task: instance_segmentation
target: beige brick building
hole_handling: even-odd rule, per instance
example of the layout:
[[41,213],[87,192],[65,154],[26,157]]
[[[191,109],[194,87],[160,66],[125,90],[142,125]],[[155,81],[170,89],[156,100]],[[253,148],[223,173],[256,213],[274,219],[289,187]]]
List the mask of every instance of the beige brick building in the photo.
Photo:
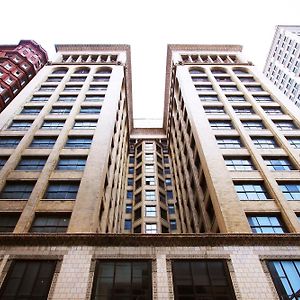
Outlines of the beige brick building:
[[298,217],[300,213],[300,111],[293,103],[281,97],[255,67],[241,56],[241,47],[234,45],[168,45],[163,128],[134,128],[132,114],[130,48],[126,45],[57,45],[57,59],[46,65],[5,110],[0,116],[0,282],[0,299],[215,299],[298,299],[300,287],[300,225]]

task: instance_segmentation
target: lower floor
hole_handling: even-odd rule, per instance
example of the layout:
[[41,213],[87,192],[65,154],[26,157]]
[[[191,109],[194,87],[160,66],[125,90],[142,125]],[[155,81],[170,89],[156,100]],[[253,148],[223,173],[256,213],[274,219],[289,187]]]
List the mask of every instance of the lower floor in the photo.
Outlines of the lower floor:
[[300,246],[283,246],[279,245],[270,246],[229,246],[142,246],[138,247],[120,246],[85,246],[81,245],[65,246],[36,245],[32,246],[0,246],[0,299],[61,299],[65,300],[102,299],[201,299],[257,299],[300,299]]

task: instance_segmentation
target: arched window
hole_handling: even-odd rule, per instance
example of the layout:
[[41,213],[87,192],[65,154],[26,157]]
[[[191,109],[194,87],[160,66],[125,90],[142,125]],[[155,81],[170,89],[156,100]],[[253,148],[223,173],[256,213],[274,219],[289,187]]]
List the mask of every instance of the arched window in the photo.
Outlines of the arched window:
[[52,74],[66,74],[68,70],[68,68],[58,68],[54,70],[53,70]]

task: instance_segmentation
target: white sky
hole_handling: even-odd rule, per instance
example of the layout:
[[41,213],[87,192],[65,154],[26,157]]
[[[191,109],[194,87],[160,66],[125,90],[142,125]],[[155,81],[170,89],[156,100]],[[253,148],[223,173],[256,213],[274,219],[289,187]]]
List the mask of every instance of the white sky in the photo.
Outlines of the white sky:
[[55,0],[49,1],[28,0],[24,1],[15,1],[12,8],[12,1],[1,1],[1,11],[6,11],[11,13],[1,14],[2,29],[0,35],[0,44],[7,44],[18,43],[20,39],[34,39],[46,49],[51,60],[55,54],[54,44],[67,43],[130,44],[132,53],[133,95],[134,117],[138,119],[148,117],[156,119],[162,118],[167,44],[240,44],[244,46],[244,56],[262,70],[277,24],[300,25],[300,0],[253,0],[249,1],[227,0],[159,0],[146,1],[130,0],[91,0],[79,1]]

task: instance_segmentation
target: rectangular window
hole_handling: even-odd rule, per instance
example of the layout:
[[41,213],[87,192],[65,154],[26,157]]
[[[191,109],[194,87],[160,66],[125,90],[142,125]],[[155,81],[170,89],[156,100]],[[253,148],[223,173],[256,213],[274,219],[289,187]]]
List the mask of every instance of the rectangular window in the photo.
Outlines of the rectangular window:
[[294,122],[292,121],[283,121],[273,120],[274,124],[276,125],[278,129],[283,130],[295,130],[299,128],[294,124]]
[[73,129],[78,130],[76,129],[83,130],[95,129],[97,125],[97,121],[75,121],[73,128]]
[[132,226],[132,221],[127,219],[126,219],[124,223],[124,229],[127,230],[131,230]]
[[45,96],[32,96],[31,100],[29,101],[34,102],[47,102],[49,100],[50,96],[51,95],[47,96],[49,95]]
[[208,114],[225,114],[224,108],[222,107],[204,107],[205,113]]
[[231,137],[233,138],[227,137],[217,137],[217,142],[220,148],[225,149],[231,149],[238,148],[242,148],[243,146],[239,138],[237,137]]
[[125,212],[128,213],[132,213],[132,205],[130,204],[126,204]]
[[54,145],[56,141],[57,137],[49,136],[35,136],[32,141],[29,147],[32,148],[52,148]]
[[280,299],[299,299],[300,283],[300,261],[296,260],[292,261],[293,260],[285,260],[281,261],[269,261],[267,264],[269,269],[275,286]]
[[227,86],[223,85],[225,86],[221,86],[222,90],[225,91],[238,91],[240,90],[236,87],[238,86],[232,85],[225,85]]
[[75,102],[77,97],[77,94],[76,96],[68,95],[60,95],[57,101],[60,102]]
[[13,260],[8,271],[7,275],[6,275],[0,291],[0,299],[47,299],[50,288],[55,270],[56,266],[56,260]]
[[146,206],[145,209],[145,216],[148,217],[156,217],[156,206]]
[[248,171],[255,170],[255,168],[253,164],[251,159],[246,157],[225,157],[225,162],[228,169],[228,170],[233,171]]
[[69,114],[71,110],[72,107],[53,107],[51,111],[50,110],[50,114]]
[[86,95],[86,96],[84,101],[93,102],[103,102],[105,98],[105,95]]
[[0,233],[11,232],[13,232],[20,216],[20,214],[18,213],[0,213]]
[[133,197],[133,191],[127,191],[127,199],[131,199],[132,201]]
[[299,182],[293,182],[289,183],[280,183],[279,186],[287,201],[299,201],[300,199],[300,186]]
[[157,233],[157,224],[153,223],[146,223],[145,226],[145,233],[148,234],[153,234]]
[[31,120],[13,120],[9,127],[10,130],[27,130],[32,125],[33,121]]
[[44,91],[48,92],[52,92],[55,91],[55,90],[57,86],[58,85],[43,85],[45,86],[41,86],[39,89],[39,91],[46,92]]
[[99,114],[101,111],[101,107],[89,107],[83,106],[85,107],[81,107],[80,114]]
[[91,84],[89,87],[89,91],[100,91],[105,92],[107,90],[108,86],[109,85],[97,85]]
[[120,260],[110,261],[104,261],[98,260],[96,264],[91,300],[106,299],[152,299],[152,292],[151,265],[150,261],[134,260],[124,261]]
[[264,92],[264,89],[260,86],[247,86],[245,87],[249,90],[247,91],[254,92]]
[[264,160],[270,170],[274,171],[278,171],[293,170],[294,168],[290,161],[289,162],[288,158],[280,157],[264,157]]
[[264,108],[265,113],[269,114],[270,115],[274,115],[283,114],[282,110],[279,108]]
[[0,156],[0,169],[4,166],[8,158],[9,157]]
[[145,179],[145,183],[146,185],[150,185],[154,186],[155,184],[155,177],[150,176],[146,176]]
[[55,214],[39,215],[40,214],[36,215],[32,225],[30,229],[30,232],[39,233],[51,233],[66,232],[67,230],[70,218],[70,214]]
[[79,136],[81,137],[73,136],[69,136],[67,141],[65,145],[65,148],[90,148],[91,143],[93,138],[90,136]]
[[76,199],[76,197],[78,190],[79,186],[79,182],[69,181],[55,181],[57,182],[51,181],[53,182],[50,182],[44,195],[44,199]]
[[213,85],[195,85],[195,87],[197,91],[202,91],[200,92],[204,91],[206,92],[209,91],[214,91],[213,87],[211,86]]
[[175,299],[221,299],[232,300],[236,299],[234,293],[228,269],[225,261],[219,260],[176,260],[172,262],[173,283]]
[[172,180],[170,178],[166,178],[165,181],[166,186],[171,186],[172,184]]
[[170,229],[173,230],[177,230],[177,225],[176,220],[170,220]]
[[69,80],[69,82],[83,82],[85,81],[87,77],[85,76],[78,76],[74,77],[76,76],[71,76]]
[[23,138],[20,136],[1,136],[0,139],[0,148],[16,148],[21,140]]
[[234,107],[234,109],[235,113],[241,115],[245,115],[254,114],[254,112],[252,108],[240,107]]
[[153,161],[154,160],[154,156],[155,155],[151,154],[146,153],[145,156],[145,160],[148,161]]
[[300,138],[298,137],[287,137],[287,139],[292,147],[297,148],[297,149],[300,148]]
[[16,168],[16,170],[23,170],[27,171],[36,170],[42,170],[46,162],[47,158],[48,157],[42,156],[36,156],[34,157],[22,157],[19,163]]
[[223,121],[219,120],[221,121],[210,121],[210,125],[212,129],[219,130],[227,130],[234,129],[233,125],[232,125],[231,121]]
[[85,167],[87,157],[85,156],[60,156],[58,163],[56,167],[57,170],[83,170]]
[[20,113],[21,114],[35,115],[39,114],[42,109],[42,107],[40,106],[38,107],[24,107]]
[[133,178],[128,178],[127,183],[128,186],[133,186]]
[[266,129],[266,128],[263,123],[264,122],[257,120],[258,121],[253,121],[247,120],[249,121],[242,121],[242,124],[246,129],[251,130],[257,130]]
[[42,124],[41,129],[50,130],[59,130],[63,128],[65,121],[53,121],[47,120]]
[[271,233],[269,234],[276,233],[283,233],[287,232],[279,216],[248,216],[248,221],[250,226],[253,233],[259,233],[266,234]]
[[28,199],[34,187],[35,183],[34,181],[7,181],[5,185],[0,194],[0,199]]
[[274,102],[274,100],[269,96],[254,96],[254,99],[258,102]]
[[238,196],[239,200],[244,201],[242,200],[251,201],[267,200],[271,198],[270,197],[267,192],[263,184],[259,183],[235,183],[234,185]]
[[227,100],[231,102],[246,102],[246,98],[245,100],[244,96],[234,95],[226,95]]
[[145,167],[145,172],[153,173],[155,170],[154,169],[154,165],[150,164],[146,164]]
[[151,201],[155,201],[156,199],[156,195],[155,191],[147,190],[145,192],[145,200]]
[[218,96],[212,95],[198,95],[200,100],[200,101],[205,102],[219,102],[219,100]]
[[76,92],[81,90],[82,86],[83,85],[66,85],[64,89],[64,91],[72,92]]
[[273,138],[274,137],[251,137],[253,142],[256,147],[256,148],[261,149],[273,149],[278,147],[277,144]]
[[169,204],[168,207],[169,214],[175,214],[175,205],[173,204]]

